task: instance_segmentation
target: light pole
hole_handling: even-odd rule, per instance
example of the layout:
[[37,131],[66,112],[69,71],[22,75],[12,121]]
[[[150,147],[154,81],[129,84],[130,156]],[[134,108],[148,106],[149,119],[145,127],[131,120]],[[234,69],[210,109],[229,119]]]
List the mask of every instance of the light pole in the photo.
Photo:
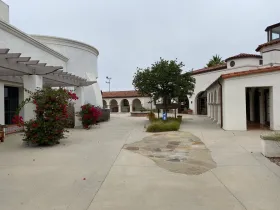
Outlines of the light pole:
[[110,89],[111,79],[113,78],[106,76],[106,79],[109,80],[105,82],[108,84],[109,84],[109,91],[110,93]]

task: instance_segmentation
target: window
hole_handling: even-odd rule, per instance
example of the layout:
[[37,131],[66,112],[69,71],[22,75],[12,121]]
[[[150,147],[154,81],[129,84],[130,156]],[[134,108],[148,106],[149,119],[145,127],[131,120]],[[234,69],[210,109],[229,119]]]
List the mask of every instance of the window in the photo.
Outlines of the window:
[[231,67],[234,67],[235,65],[235,61],[231,61],[230,64]]
[[259,60],[259,65],[263,65],[263,60]]

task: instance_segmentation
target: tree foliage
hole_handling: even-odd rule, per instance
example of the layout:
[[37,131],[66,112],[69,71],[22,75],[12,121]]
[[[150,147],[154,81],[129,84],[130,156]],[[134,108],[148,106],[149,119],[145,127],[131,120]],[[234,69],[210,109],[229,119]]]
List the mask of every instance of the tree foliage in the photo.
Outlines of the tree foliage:
[[207,64],[207,67],[214,67],[220,65],[225,64],[225,63],[222,58],[223,57],[221,57],[218,55],[214,55]]
[[137,71],[134,76],[133,83],[134,87],[140,94],[145,95],[152,97],[153,101],[160,99],[163,99],[163,103],[166,105],[168,100],[175,100],[179,98],[185,98],[192,95],[195,85],[195,79],[192,77],[190,72],[183,72],[182,67],[184,67],[183,63],[176,60],[170,60],[170,61],[160,58],[160,61],[153,64],[149,67],[142,69],[137,67]]

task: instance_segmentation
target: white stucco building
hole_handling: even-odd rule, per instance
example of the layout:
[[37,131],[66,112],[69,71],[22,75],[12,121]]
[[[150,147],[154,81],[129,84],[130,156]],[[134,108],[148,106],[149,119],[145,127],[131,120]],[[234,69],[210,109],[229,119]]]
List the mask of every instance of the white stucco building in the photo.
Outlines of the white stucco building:
[[196,79],[196,85],[193,96],[189,99],[190,109],[193,109],[195,114],[202,114],[207,115],[221,126],[224,130],[244,130],[256,128],[268,128],[272,130],[280,130],[280,39],[280,23],[267,27],[266,31],[267,33],[267,42],[258,46],[256,50],[260,54],[247,54],[243,53],[226,59],[225,64],[216,67],[199,69],[191,72]]
[[[27,96],[24,87],[31,91],[44,86],[50,86],[54,87],[63,86],[71,89],[75,89],[80,98],[76,104],[77,110],[82,103],[89,102],[95,105],[102,106],[102,98],[100,89],[97,80],[98,76],[97,65],[97,61],[99,53],[97,49],[92,46],[81,42],[63,38],[44,36],[26,34],[9,23],[9,6],[0,0],[0,124],[11,124],[11,120],[20,102]],[[30,107],[25,109],[23,113],[25,119],[31,118],[34,110]]]
[[107,108],[111,110],[111,112],[129,112],[138,111],[142,110],[142,108],[149,110],[154,109],[155,105],[151,102],[151,98],[149,97],[142,96],[136,91],[113,91],[109,92],[104,92],[102,93],[103,101],[103,108]]

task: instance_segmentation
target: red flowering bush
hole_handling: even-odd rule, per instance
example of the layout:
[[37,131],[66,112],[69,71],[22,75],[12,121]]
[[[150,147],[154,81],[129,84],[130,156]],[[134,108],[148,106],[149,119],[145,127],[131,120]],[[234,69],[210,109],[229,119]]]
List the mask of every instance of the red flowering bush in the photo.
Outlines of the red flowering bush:
[[102,113],[100,109],[100,108],[93,106],[93,105],[88,103],[82,106],[81,107],[80,115],[83,127],[86,129],[89,129],[92,125],[96,124],[98,119],[101,115]]
[[30,92],[30,97],[25,100],[21,105],[19,111],[27,103],[32,103],[36,105],[36,109],[34,111],[36,115],[35,119],[30,120],[24,123],[21,116],[15,116],[12,121],[20,126],[24,126],[24,141],[35,144],[42,145],[53,145],[59,143],[60,139],[64,138],[64,133],[67,132],[66,127],[68,119],[67,107],[72,100],[77,100],[78,98],[75,93],[73,93],[61,88],[59,89],[45,88],[34,93]]

